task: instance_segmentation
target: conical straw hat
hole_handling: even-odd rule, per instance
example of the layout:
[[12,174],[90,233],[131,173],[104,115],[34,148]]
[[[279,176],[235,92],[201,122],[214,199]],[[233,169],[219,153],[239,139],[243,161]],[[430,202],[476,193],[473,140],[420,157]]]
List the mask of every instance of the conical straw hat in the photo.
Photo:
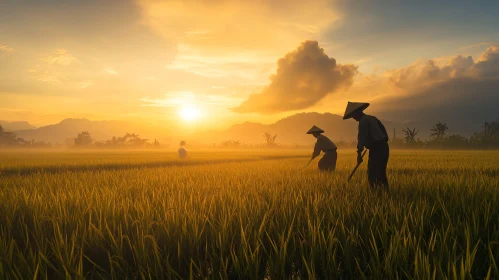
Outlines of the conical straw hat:
[[324,133],[324,131],[318,127],[314,125],[307,133],[307,134],[320,133]]
[[353,113],[360,110],[361,111],[365,110],[370,104],[369,103],[355,102],[348,102],[344,115],[343,119],[347,119],[351,118]]

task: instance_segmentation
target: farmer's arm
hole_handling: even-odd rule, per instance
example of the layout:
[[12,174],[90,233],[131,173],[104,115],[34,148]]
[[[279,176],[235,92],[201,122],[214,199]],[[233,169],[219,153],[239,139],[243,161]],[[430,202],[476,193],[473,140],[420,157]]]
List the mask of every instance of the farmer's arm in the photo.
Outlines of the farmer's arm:
[[321,150],[321,145],[320,141],[317,141],[315,145],[313,154],[312,155],[312,159],[313,159],[320,155],[320,153],[322,149]]
[[360,154],[364,150],[368,137],[368,127],[369,123],[367,119],[365,117],[359,121],[358,134],[358,138],[357,153]]

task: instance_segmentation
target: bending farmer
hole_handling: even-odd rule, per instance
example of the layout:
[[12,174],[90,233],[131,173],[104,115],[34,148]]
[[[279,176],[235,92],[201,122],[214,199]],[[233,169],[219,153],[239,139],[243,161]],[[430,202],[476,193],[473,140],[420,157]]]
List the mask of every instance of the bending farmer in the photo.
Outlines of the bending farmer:
[[334,171],[336,167],[337,157],[337,148],[335,144],[327,137],[323,135],[324,131],[316,126],[314,125],[306,134],[312,134],[317,140],[311,160],[319,156],[321,151],[324,152],[324,156],[319,160],[318,164],[319,170],[324,171]]

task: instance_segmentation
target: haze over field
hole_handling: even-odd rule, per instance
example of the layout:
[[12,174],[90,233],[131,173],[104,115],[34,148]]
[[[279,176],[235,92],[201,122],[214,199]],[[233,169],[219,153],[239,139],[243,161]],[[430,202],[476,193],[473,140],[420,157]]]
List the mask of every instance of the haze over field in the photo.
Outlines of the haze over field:
[[[461,1],[420,1],[412,3],[388,3],[329,1],[261,1],[170,1],[136,0],[114,1],[105,5],[100,1],[26,1],[0,2],[0,101],[0,121],[26,121],[37,127],[56,124],[67,118],[85,118],[95,121],[114,121],[116,132],[131,131],[125,121],[143,127],[133,132],[162,131],[148,137],[170,138],[169,131],[185,135],[209,131],[230,131],[232,125],[248,122],[271,125],[286,117],[305,112],[342,114],[347,100],[371,102],[370,112],[390,122],[422,124],[420,130],[428,130],[425,124],[446,121],[452,131],[469,135],[486,121],[496,120],[499,116],[494,106],[499,103],[499,62],[498,1],[483,1],[472,3]],[[34,129],[28,126],[2,126],[13,131]],[[34,132],[20,132],[25,135],[49,139]],[[350,139],[351,135],[346,132],[338,138]],[[330,127],[342,131],[341,127]]]
[[[185,138],[190,139],[199,145],[206,146],[228,140],[238,140],[248,144],[256,144],[264,142],[263,134],[267,132],[278,135],[277,143],[285,145],[310,145],[314,142],[304,131],[308,130],[311,124],[316,124],[326,131],[325,135],[336,141],[356,141],[357,135],[357,126],[350,121],[344,121],[341,116],[328,113],[299,113],[279,120],[274,123],[268,124],[249,122],[235,124],[226,129],[213,129],[191,126],[191,130],[180,131],[170,128],[152,124],[127,121],[94,121],[86,119],[66,119],[56,124],[36,128],[26,123],[18,124],[14,123],[0,122],[6,130],[15,132],[18,137],[53,143],[64,144],[68,139],[72,140],[79,133],[87,130],[95,141],[104,141],[116,136],[121,136],[127,133],[135,133],[152,141],[156,139],[164,144],[171,144]],[[397,122],[385,121],[385,126],[393,138],[393,129],[396,129],[396,136],[402,138],[402,130],[408,126],[425,128],[418,135],[424,139],[429,138],[431,127],[435,124],[431,121],[425,122]],[[468,136],[481,127],[469,126],[451,127],[449,134],[456,133]]]

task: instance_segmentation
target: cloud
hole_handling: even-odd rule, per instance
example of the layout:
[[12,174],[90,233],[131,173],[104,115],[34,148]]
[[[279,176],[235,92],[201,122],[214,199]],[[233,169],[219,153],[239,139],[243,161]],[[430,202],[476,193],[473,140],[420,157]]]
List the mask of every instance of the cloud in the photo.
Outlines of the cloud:
[[499,47],[491,46],[484,51],[476,62],[472,57],[457,56],[437,64],[437,60],[419,61],[403,68],[388,72],[388,79],[399,89],[403,89],[402,93],[386,96],[377,100],[374,111],[386,119],[410,121],[447,121],[455,127],[477,127],[485,121],[499,118],[496,107],[499,102],[499,96],[497,92],[499,85]]
[[469,50],[471,49],[484,47],[488,47],[492,45],[495,45],[491,42],[483,42],[479,43],[468,45],[463,46],[458,48],[458,50],[463,51]]
[[36,79],[39,81],[53,84],[57,84],[59,85],[63,83],[62,79],[61,81],[61,74],[51,75],[43,73],[41,74],[39,74]]
[[498,118],[497,109],[497,104],[499,104],[499,96],[497,96],[497,88],[499,88],[499,77],[494,79],[480,79],[465,77],[460,77],[451,79],[427,88],[416,89],[409,95],[387,98],[381,101],[376,105],[385,116],[396,119],[411,120],[437,120],[442,118],[447,120],[458,119],[472,119],[477,118],[481,121]]
[[261,72],[262,68],[268,67],[271,64],[268,57],[262,57],[257,54],[259,53],[248,53],[244,54],[240,53],[236,55],[230,53],[224,54],[214,54],[206,55],[201,51],[184,44],[178,44],[178,53],[174,60],[167,67],[167,69],[176,70],[180,70],[202,76],[209,77],[216,77],[235,76],[248,79],[253,79]]
[[39,57],[39,63],[33,66],[26,70],[29,74],[29,76],[39,81],[53,85],[61,86],[67,81],[70,76],[72,63],[73,64],[77,59],[65,49],[59,48],[61,49],[57,49],[50,54]]
[[50,65],[54,65],[67,66],[76,61],[75,57],[68,53],[68,51],[64,49],[57,49],[50,55],[46,56],[41,59],[44,63],[45,62]]
[[401,88],[410,90],[416,87],[421,87],[448,80],[448,79],[460,77],[470,74],[470,70],[474,64],[474,60],[471,56],[465,57],[459,55],[445,62],[444,66],[439,64],[438,60],[419,60],[406,67],[390,71],[387,73],[390,77],[390,81],[395,85]]
[[499,47],[495,46],[491,46],[486,49],[476,61],[470,56],[465,57],[461,55],[454,56],[448,59],[441,59],[419,60],[406,67],[390,71],[385,74],[394,85],[400,88],[409,91],[413,91],[434,86],[451,80],[462,78],[469,78],[481,80],[488,78],[499,78]]
[[497,78],[499,77],[499,46],[491,46],[485,50],[479,58],[477,62],[473,65],[473,69],[476,75],[480,77]]
[[143,103],[142,106],[159,107],[176,107],[184,105],[198,105],[209,106],[213,105],[218,106],[231,106],[236,102],[240,102],[241,99],[226,95],[214,94],[196,94],[191,91],[177,91],[164,94],[164,98],[159,98],[154,99],[147,97],[138,99]]
[[459,133],[465,135],[469,135],[477,130],[486,121],[494,120],[499,118],[497,107],[499,103],[499,47],[490,45],[477,59],[469,56],[457,55],[450,57],[425,60],[420,59],[406,66],[379,74],[366,75],[362,74],[357,75],[351,88],[343,94],[329,95],[311,109],[315,110],[342,114],[347,101],[357,101],[370,102],[371,105],[367,112],[388,120],[399,122],[412,122],[417,128],[422,130],[426,129],[423,125],[440,121],[446,121],[451,129],[451,133]]
[[233,112],[245,113],[256,112],[265,114],[304,109],[314,105],[326,96],[326,95],[344,90],[351,86],[353,79],[357,72],[357,67],[353,65],[343,65],[337,64],[335,59],[327,56],[319,45],[317,41],[305,41],[295,50],[287,54],[282,58],[278,60],[278,64],[276,73],[270,77],[271,83],[260,92],[250,95],[248,99],[242,103],[239,107],[233,108]]
[[0,52],[10,52],[14,51],[14,48],[6,46],[7,45],[0,45]]
[[106,69],[105,67],[103,71],[108,74],[113,75],[117,75],[120,73],[114,69],[113,68],[107,67]]
[[[177,55],[170,68],[177,69],[209,77],[248,75],[248,71],[256,72],[260,71],[258,65],[272,61],[290,46],[296,45],[305,38],[318,39],[321,31],[336,21],[339,17],[328,0],[315,0],[312,5],[306,1],[287,1],[284,6],[281,1],[226,1],[220,0],[176,1],[136,0],[142,12],[142,21],[163,37],[177,42]],[[242,65],[246,72],[240,70]]]

